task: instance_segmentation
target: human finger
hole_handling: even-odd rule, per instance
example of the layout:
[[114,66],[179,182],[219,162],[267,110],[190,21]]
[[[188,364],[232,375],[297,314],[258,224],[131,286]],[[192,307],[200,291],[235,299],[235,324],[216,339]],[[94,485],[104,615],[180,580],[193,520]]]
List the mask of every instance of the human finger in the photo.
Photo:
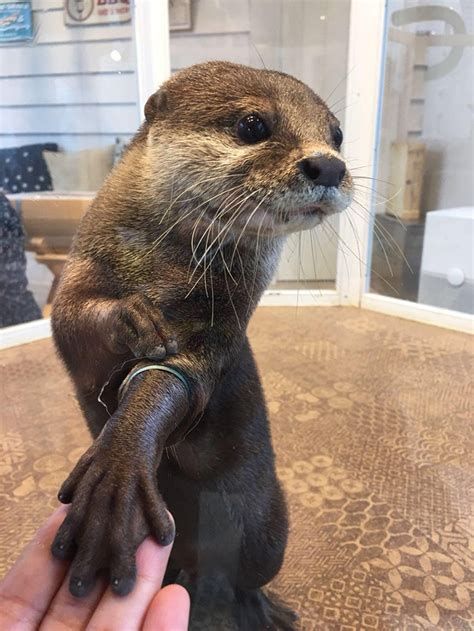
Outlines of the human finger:
[[51,515],[43,526],[39,529],[34,538],[27,546],[18,560],[6,576],[0,585],[0,628],[7,628],[11,631],[29,631],[37,628],[45,613],[51,601],[54,597],[67,571],[67,564],[54,558],[49,550],[59,525],[64,519],[68,509],[62,505]]
[[150,603],[154,596],[161,586],[171,550],[172,544],[164,547],[159,545],[151,538],[147,538],[138,548],[136,561],[137,567],[136,583],[133,591],[126,596],[117,596],[110,587],[106,591],[87,627],[91,631],[95,629],[112,628],[116,631],[136,631],[140,629]]
[[80,629],[84,629],[94,612],[106,588],[106,583],[104,578],[97,580],[91,592],[83,598],[77,598],[70,593],[69,584],[71,571],[69,571],[58,591],[50,604],[48,609],[38,631],[75,631]]
[[188,593],[185,588],[179,585],[171,584],[160,590],[153,599],[149,607],[143,624],[142,631],[187,631],[189,622],[190,604],[190,598]]

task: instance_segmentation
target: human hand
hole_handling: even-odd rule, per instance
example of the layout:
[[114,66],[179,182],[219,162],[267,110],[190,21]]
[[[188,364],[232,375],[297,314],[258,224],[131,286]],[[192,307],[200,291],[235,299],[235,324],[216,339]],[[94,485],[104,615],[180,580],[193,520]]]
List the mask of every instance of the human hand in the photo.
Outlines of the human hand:
[[77,599],[69,593],[69,567],[66,562],[57,560],[51,555],[50,548],[56,532],[67,513],[67,508],[59,507],[38,532],[33,540],[25,549],[22,555],[0,584],[0,630],[5,631],[73,631],[79,629],[94,631],[105,629],[116,631],[185,631],[188,627],[190,603],[189,596],[184,588],[177,585],[161,586],[172,545],[161,547],[148,537],[140,546],[137,553],[137,576],[135,588],[132,593],[124,597],[116,596],[103,580],[98,581],[91,592],[85,598]]

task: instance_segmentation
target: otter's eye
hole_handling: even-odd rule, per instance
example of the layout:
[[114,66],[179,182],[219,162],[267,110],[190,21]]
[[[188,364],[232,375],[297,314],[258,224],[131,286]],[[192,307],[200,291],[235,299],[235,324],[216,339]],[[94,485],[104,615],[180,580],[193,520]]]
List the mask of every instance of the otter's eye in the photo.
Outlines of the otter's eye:
[[337,149],[341,147],[343,140],[343,133],[340,127],[338,127],[333,131],[332,138],[333,136],[333,141]]
[[239,120],[236,128],[237,134],[241,140],[248,144],[253,144],[266,139],[271,135],[266,124],[257,114],[252,113]]

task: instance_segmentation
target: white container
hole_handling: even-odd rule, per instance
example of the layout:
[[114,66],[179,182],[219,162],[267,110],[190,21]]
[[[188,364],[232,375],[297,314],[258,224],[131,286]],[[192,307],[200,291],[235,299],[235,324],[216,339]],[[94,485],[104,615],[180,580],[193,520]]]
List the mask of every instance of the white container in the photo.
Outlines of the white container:
[[427,213],[422,256],[418,302],[468,313],[474,313],[474,257],[473,253],[474,235],[474,207],[460,207],[456,208],[438,210]]

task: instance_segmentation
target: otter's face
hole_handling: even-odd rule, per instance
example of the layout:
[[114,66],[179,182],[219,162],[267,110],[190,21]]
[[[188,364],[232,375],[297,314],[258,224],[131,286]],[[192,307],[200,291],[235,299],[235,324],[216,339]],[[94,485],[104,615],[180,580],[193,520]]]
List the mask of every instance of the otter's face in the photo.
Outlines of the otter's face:
[[340,153],[343,137],[339,122],[323,101],[305,85],[292,77],[272,71],[258,70],[223,62],[213,62],[192,67],[177,74],[148,102],[146,112],[149,127],[148,142],[149,160],[162,187],[165,176],[170,181],[170,195],[173,217],[178,213],[196,229],[212,224],[215,229],[225,230],[227,236],[259,234],[280,235],[313,227],[330,215],[345,209],[352,200],[352,180]]

